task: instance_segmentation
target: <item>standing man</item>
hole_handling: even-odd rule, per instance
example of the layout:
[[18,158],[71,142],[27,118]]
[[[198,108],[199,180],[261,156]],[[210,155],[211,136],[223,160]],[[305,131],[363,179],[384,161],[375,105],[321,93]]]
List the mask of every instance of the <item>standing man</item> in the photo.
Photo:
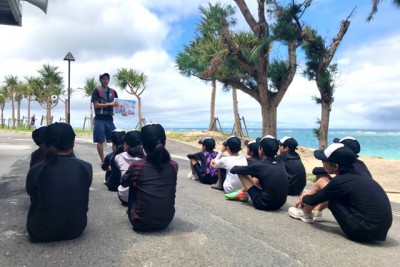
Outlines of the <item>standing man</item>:
[[94,125],[93,136],[93,142],[97,143],[97,150],[101,160],[101,165],[104,160],[104,153],[103,146],[104,142],[111,142],[111,135],[112,131],[116,128],[113,122],[113,108],[115,105],[114,98],[118,98],[117,92],[113,88],[108,87],[110,79],[110,76],[107,72],[99,76],[101,86],[97,88],[93,91],[91,100],[93,103],[95,111]]

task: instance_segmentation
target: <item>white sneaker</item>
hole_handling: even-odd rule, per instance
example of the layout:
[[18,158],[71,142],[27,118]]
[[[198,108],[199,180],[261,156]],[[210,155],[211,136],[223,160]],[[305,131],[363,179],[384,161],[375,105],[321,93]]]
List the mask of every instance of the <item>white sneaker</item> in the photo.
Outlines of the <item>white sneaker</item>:
[[290,217],[301,220],[304,222],[308,223],[312,223],[313,221],[313,216],[311,213],[305,214],[302,209],[303,208],[290,207],[288,210]]
[[195,174],[194,176],[192,172],[189,172],[187,176],[189,179],[198,180],[197,176]]
[[325,221],[324,220],[322,216],[322,211],[313,210],[312,212],[313,220],[319,222]]

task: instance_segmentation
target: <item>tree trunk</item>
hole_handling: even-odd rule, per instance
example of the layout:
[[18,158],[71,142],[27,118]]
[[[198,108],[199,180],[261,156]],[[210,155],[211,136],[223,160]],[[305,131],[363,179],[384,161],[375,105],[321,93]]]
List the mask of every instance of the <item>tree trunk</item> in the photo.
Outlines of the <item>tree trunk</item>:
[[12,92],[11,98],[12,112],[12,128],[15,129],[15,112],[14,97]]
[[17,127],[20,127],[21,126],[20,119],[20,112],[21,100],[17,100]]
[[31,120],[30,113],[31,105],[31,101],[29,97],[28,99],[28,103],[27,110],[28,108],[27,113],[27,125],[30,130],[31,127]]
[[238,137],[244,137],[241,125],[239,113],[238,108],[237,93],[237,89],[233,87],[232,88],[233,107],[234,115],[234,135]]
[[143,125],[142,124],[142,119],[141,104],[141,99],[138,95],[137,97],[138,103],[138,117],[139,123],[138,121],[139,129],[141,129]]
[[48,99],[47,98],[46,113],[46,125],[50,125],[51,123],[51,105],[52,105],[51,101],[51,97],[47,97]]
[[272,103],[272,101],[265,101],[265,102],[262,106],[261,114],[262,116],[263,132],[263,136],[267,135],[271,135],[275,137],[277,136],[277,106]]
[[319,134],[319,149],[325,149],[327,146],[328,133],[329,123],[330,116],[331,104],[328,103],[324,101],[322,101],[321,108],[321,116]]
[[3,105],[1,108],[1,127],[4,128],[4,110],[5,106]]
[[216,131],[215,113],[215,109],[216,91],[216,79],[212,79],[212,88],[210,106],[210,118],[209,131]]
[[94,127],[93,112],[93,104],[94,103],[90,102],[90,120],[91,130],[92,132]]

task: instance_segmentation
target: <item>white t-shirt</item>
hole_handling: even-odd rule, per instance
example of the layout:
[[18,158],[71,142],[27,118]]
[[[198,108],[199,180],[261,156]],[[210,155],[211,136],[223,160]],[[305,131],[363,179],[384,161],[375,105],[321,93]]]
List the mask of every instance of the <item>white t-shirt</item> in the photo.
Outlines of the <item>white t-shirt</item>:
[[229,171],[235,166],[247,166],[247,161],[245,156],[244,155],[232,156],[221,157],[222,153],[220,152],[214,160],[216,169],[217,168],[221,168],[226,169],[226,178],[223,184],[223,186],[225,193],[230,193],[242,188],[243,186],[237,174],[233,174]]

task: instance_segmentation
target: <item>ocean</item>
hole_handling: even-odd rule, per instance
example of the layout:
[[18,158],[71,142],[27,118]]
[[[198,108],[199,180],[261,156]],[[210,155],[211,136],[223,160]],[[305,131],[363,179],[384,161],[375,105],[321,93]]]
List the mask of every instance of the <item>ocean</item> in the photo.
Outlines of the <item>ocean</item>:
[[[351,136],[357,139],[361,146],[361,151],[358,155],[365,156],[378,157],[386,159],[393,159],[400,160],[400,130],[368,130],[346,129],[330,129],[328,133],[328,143],[332,142],[334,138],[342,138],[347,136]],[[312,129],[278,129],[277,139],[278,139],[288,136],[295,138],[298,142],[300,146],[314,149],[318,149],[318,141],[313,132]],[[248,128],[248,133],[251,139],[255,139],[257,137],[261,137],[261,129]],[[205,129],[203,128],[166,128],[166,130],[178,132],[189,131],[200,131]],[[224,133],[230,134],[233,129],[223,129]]]

